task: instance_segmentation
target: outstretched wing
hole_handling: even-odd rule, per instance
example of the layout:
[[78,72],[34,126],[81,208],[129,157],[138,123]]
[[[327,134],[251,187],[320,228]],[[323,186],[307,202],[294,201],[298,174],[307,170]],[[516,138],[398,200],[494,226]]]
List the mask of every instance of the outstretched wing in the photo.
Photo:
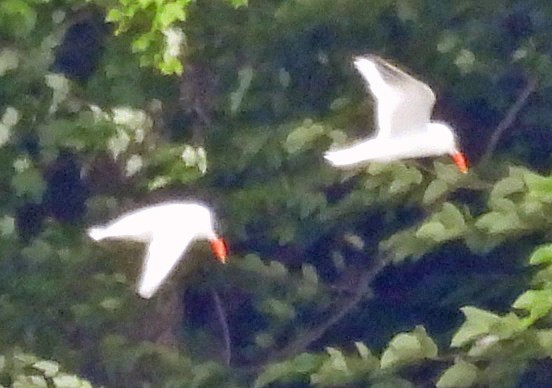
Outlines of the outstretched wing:
[[377,137],[386,137],[401,136],[420,132],[425,130],[429,122],[432,109],[435,102],[435,95],[428,85],[418,80],[375,55],[368,55],[355,58],[354,64],[368,84],[370,90],[376,101],[377,109],[377,118],[376,123],[378,128]]
[[182,234],[177,235],[171,235],[155,236],[149,245],[144,261],[140,280],[138,286],[138,293],[144,298],[149,298],[154,295],[163,282],[164,282],[175,267],[191,242],[193,238]]

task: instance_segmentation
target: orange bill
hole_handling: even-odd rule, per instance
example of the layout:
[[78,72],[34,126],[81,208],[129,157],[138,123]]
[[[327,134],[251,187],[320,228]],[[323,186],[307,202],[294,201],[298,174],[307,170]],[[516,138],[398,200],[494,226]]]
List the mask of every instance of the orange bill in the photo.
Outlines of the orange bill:
[[452,155],[453,160],[456,165],[460,171],[461,172],[465,174],[468,172],[468,167],[467,160],[464,154],[463,153],[458,151]]
[[226,262],[227,254],[227,248],[226,243],[223,238],[218,238],[216,239],[210,240],[211,247],[216,257],[220,262],[224,264]]

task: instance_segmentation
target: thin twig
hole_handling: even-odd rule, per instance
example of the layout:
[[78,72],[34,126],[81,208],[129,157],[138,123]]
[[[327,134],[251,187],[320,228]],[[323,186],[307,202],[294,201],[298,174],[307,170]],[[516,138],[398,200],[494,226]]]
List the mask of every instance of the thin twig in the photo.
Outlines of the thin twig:
[[323,336],[326,332],[329,329],[343,318],[355,308],[370,292],[370,283],[381,270],[386,266],[387,262],[382,259],[378,259],[376,264],[372,267],[363,272],[357,284],[355,292],[348,300],[348,301],[334,311],[331,316],[318,326],[305,333],[301,333],[296,339],[271,356],[271,360],[280,360],[297,354],[302,352],[311,344]]
[[505,131],[512,125],[531,94],[535,91],[538,85],[538,81],[536,77],[530,77],[527,82],[527,83],[515,102],[510,108],[502,121],[498,124],[491,137],[487,148],[480,161],[481,164],[488,162],[498,144],[499,141]]
[[213,289],[211,290],[215,306],[218,320],[221,326],[224,343],[224,360],[226,365],[229,366],[231,359],[231,345],[230,332],[226,314],[223,305],[219,296],[217,292]]

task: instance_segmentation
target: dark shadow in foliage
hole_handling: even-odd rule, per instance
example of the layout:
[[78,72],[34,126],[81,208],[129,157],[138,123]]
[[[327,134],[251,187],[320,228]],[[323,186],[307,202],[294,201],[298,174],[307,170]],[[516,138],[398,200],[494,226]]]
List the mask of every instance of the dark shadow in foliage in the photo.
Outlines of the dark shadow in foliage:
[[50,165],[46,172],[47,187],[44,196],[43,201],[45,208],[49,215],[60,221],[66,222],[80,219],[84,213],[85,209],[85,202],[88,196],[88,190],[85,184],[81,178],[80,167],[74,154],[68,151],[62,151],[55,161]]
[[534,361],[520,378],[519,382],[516,386],[519,388],[548,388],[551,386],[552,376],[552,361],[548,359]]
[[104,21],[104,15],[98,11],[88,10],[80,13],[74,16],[72,24],[66,30],[62,43],[56,50],[53,70],[64,74],[68,77],[78,81],[85,82],[95,71],[101,55],[104,36],[108,32],[108,28]]
[[304,32],[300,38],[294,36],[290,39],[285,39],[278,43],[277,56],[281,62],[281,66],[289,72],[293,83],[293,90],[302,92],[288,97],[293,98],[293,107],[302,107],[307,111],[322,112],[328,107],[334,97],[334,91],[332,87],[335,83],[335,74],[333,69],[326,64],[327,57],[331,52],[336,40],[336,33],[333,26],[323,25],[318,25],[309,30]]
[[18,208],[16,211],[15,223],[18,236],[22,241],[26,242],[40,233],[42,229],[42,225],[45,214],[44,206],[42,204],[26,203]]

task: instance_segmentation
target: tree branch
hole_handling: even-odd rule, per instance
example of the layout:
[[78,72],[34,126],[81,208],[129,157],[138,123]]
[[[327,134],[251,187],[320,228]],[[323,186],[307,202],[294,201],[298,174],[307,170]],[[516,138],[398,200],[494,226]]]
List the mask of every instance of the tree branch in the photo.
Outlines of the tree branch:
[[311,344],[322,337],[331,327],[337,323],[355,308],[365,297],[371,293],[370,284],[375,277],[387,264],[386,260],[378,259],[376,263],[370,268],[363,272],[360,277],[356,286],[354,294],[344,303],[333,312],[329,318],[315,328],[301,334],[294,340],[273,355],[270,359],[280,360],[290,357],[302,352]]
[[498,124],[491,137],[487,148],[480,161],[481,164],[488,162],[504,132],[512,125],[531,94],[535,91],[538,85],[538,81],[536,77],[530,77],[527,82],[527,83],[515,102],[510,108],[502,121]]
[[226,365],[229,366],[231,359],[231,345],[230,332],[226,314],[223,305],[217,292],[213,288],[211,291],[215,305],[215,309],[220,326],[221,326],[224,343],[224,360]]

